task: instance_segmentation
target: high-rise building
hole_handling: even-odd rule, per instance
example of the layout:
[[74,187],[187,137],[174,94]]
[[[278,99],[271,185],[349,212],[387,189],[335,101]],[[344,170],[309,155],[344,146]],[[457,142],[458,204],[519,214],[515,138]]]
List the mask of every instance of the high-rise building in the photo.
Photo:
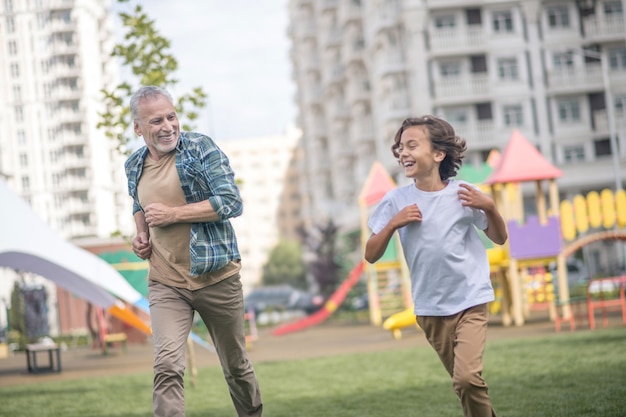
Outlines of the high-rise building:
[[290,175],[301,134],[298,129],[289,128],[285,134],[223,141],[218,141],[218,146],[228,155],[243,201],[243,214],[231,220],[236,232],[240,252],[242,256],[242,283],[246,293],[255,286],[260,285],[264,266],[271,251],[281,239],[295,240],[300,217],[300,206],[299,191],[293,182],[297,176]]
[[492,149],[503,150],[513,130],[518,129],[554,164],[565,172],[557,182],[564,197],[593,190],[619,187],[626,172],[626,26],[623,0],[504,0],[498,1],[442,0],[289,0],[291,51],[304,153],[303,175],[304,211],[308,221],[321,222],[330,217],[347,231],[359,228],[358,194],[374,161],[379,160],[399,183],[407,183],[390,151],[394,135],[405,117],[432,114],[444,117],[469,144],[465,164],[481,164]]
[[[117,230],[130,235],[133,231],[131,201],[127,194],[123,164],[124,158],[116,149],[118,144],[107,138],[101,130],[96,128],[100,112],[104,111],[102,89],[117,85],[118,65],[111,53],[115,40],[109,0],[1,0],[0,6],[0,120],[3,130],[0,140],[0,173],[9,186],[29,203],[39,216],[62,236],[68,239],[83,237],[107,237]],[[51,333],[56,334],[55,314],[56,296],[53,282],[21,273],[7,278],[21,277],[27,284],[38,283],[47,287],[51,321]],[[12,273],[1,270],[0,299],[8,301],[13,279],[3,279]],[[37,239],[35,231],[32,238]]]

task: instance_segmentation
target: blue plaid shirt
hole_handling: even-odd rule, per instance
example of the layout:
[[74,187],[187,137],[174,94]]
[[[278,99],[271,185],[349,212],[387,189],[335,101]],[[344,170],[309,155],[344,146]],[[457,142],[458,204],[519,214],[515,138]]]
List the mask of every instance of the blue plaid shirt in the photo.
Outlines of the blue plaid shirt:
[[[191,275],[195,276],[223,268],[231,261],[240,259],[235,233],[229,218],[239,216],[242,212],[242,201],[227,157],[209,136],[193,132],[182,132],[176,148],[176,167],[187,203],[193,203],[208,200],[221,219],[215,222],[193,223],[191,227],[189,250],[190,248]],[[144,161],[148,154],[148,148],[143,146],[132,154],[125,163],[129,194],[133,199],[133,214],[142,209],[138,199],[137,186],[142,173]]]

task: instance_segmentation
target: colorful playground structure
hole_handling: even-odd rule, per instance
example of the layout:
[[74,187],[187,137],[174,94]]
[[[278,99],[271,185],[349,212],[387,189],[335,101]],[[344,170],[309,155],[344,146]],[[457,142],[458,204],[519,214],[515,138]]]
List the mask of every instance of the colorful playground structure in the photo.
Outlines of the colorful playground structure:
[[[497,300],[490,306],[492,312],[500,313],[504,325],[523,325],[531,305],[542,303],[548,307],[550,318],[554,320],[569,320],[572,316],[565,260],[583,246],[598,240],[626,240],[626,192],[622,190],[613,191],[608,189],[577,196],[571,201],[560,201],[556,181],[563,173],[549,163],[519,131],[514,131],[502,155],[493,151],[484,166],[478,169],[468,166],[462,168],[457,177],[478,185],[492,196],[507,223],[510,238],[504,246],[495,246],[485,239]],[[372,323],[378,325],[385,316],[383,326],[397,337],[401,337],[401,328],[416,325],[412,307],[407,300],[408,273],[396,240],[380,262],[367,268],[370,293]],[[387,191],[396,186],[379,164],[375,164],[366,183],[370,190],[377,190],[361,200],[363,219],[363,243],[368,236],[365,224],[370,209],[376,205]],[[404,310],[388,315],[384,304],[380,303],[381,283],[388,286],[384,280],[378,280],[390,275],[399,277],[403,294],[396,299],[406,304]],[[522,192],[524,184],[529,182],[535,185],[536,214],[525,215]],[[556,264],[557,277],[552,277],[548,271],[551,264]],[[545,183],[547,183],[547,199],[545,193]]]

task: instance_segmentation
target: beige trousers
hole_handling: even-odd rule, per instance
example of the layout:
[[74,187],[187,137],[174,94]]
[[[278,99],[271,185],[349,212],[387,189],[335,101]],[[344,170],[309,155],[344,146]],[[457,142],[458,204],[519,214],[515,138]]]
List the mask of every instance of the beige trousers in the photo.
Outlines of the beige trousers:
[[184,374],[186,362],[187,339],[191,329],[195,309],[206,325],[215,347],[238,417],[261,417],[263,408],[260,391],[256,376],[252,366],[248,359],[245,344],[243,296],[239,273],[213,285],[194,291],[172,287],[153,281],[149,282],[149,301],[154,344],[154,371],[153,408],[155,417],[184,417]]
[[445,368],[452,378],[454,391],[460,399],[465,417],[495,417],[497,413],[493,410],[488,394],[488,387],[482,376],[483,366],[483,357],[486,341],[486,334],[488,318],[488,307],[486,303],[468,309],[452,316],[417,316],[417,321],[423,330],[428,341],[437,353]]

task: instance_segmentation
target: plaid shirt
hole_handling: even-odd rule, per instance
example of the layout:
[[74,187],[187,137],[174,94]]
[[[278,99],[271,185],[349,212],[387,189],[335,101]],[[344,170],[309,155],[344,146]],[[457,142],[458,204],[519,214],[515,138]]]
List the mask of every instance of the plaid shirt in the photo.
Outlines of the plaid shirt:
[[[239,216],[242,212],[242,201],[227,157],[210,137],[195,132],[182,132],[176,148],[176,167],[187,203],[195,203],[209,199],[213,208],[220,218],[217,222],[192,223],[190,235],[190,247],[191,275],[195,276],[223,268],[231,261],[240,259],[235,233],[229,218]],[[133,199],[133,214],[142,209],[138,199],[137,186],[142,173],[144,161],[148,153],[148,148],[143,146],[132,154],[125,163],[129,194]]]

